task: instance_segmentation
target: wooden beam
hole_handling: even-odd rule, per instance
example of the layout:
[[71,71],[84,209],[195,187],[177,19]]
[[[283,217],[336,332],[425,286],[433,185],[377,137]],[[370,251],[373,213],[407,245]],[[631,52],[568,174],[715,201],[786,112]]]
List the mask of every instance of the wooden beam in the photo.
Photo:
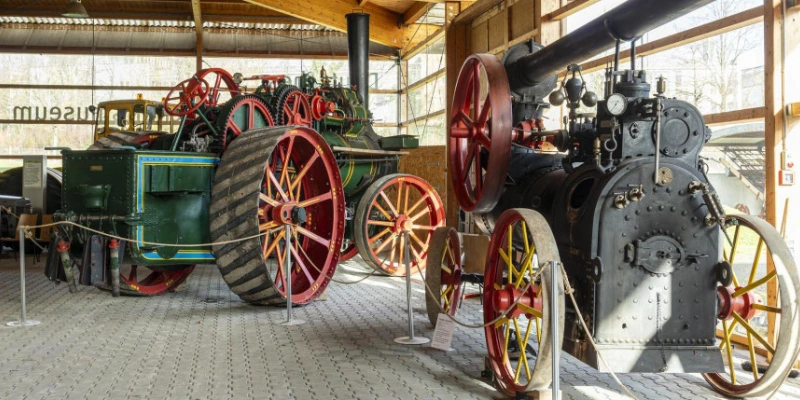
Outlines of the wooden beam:
[[[637,47],[637,56],[647,56],[692,43],[761,22],[763,18],[763,7],[755,7],[748,10],[702,25],[641,45]],[[588,73],[600,70],[614,60],[614,55],[610,55],[582,64],[583,73]],[[620,63],[630,59],[630,50],[620,52]]]
[[416,40],[411,39],[408,43],[412,45],[407,47],[410,48],[406,51],[402,51],[401,58],[403,60],[407,60],[412,57],[423,51],[427,46],[441,39],[445,36],[445,28],[441,27],[441,28],[426,36]]
[[203,68],[203,28],[202,13],[201,9],[200,0],[191,0],[193,17],[195,25],[196,41],[196,70],[199,71]]
[[704,115],[705,123],[710,126],[735,123],[739,123],[757,121],[762,121],[765,117],[765,107],[758,107],[732,111],[713,114]]
[[599,0],[574,0],[562,7],[543,16],[542,19],[544,22],[561,20],[582,10],[594,4],[599,2]]
[[502,4],[505,0],[487,0],[485,1],[477,1],[470,7],[458,14],[452,24],[470,24],[475,19],[495,7]]
[[[244,0],[250,3],[336,30],[346,32],[346,20],[344,15],[352,12],[358,5],[355,0],[328,0],[324,1],[304,0]],[[402,48],[402,30],[399,25],[401,21],[401,15],[367,2],[363,7],[363,12],[370,14],[370,40],[394,48]]]
[[427,13],[428,10],[433,7],[433,4],[421,1],[415,1],[411,6],[403,15],[402,23],[404,26],[412,24],[416,22],[420,18]]

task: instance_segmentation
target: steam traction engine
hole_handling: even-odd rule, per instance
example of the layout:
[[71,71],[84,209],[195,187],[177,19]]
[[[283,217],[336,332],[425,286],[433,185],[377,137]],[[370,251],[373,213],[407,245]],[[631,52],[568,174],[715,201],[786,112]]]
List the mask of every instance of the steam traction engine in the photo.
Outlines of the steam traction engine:
[[[293,302],[301,304],[315,300],[328,284],[343,250],[352,253],[351,243],[376,270],[390,274],[402,273],[404,246],[409,246],[423,264],[432,230],[445,222],[441,200],[428,183],[418,177],[396,173],[400,150],[418,145],[415,137],[400,136],[380,138],[371,130],[371,116],[366,106],[368,15],[364,14],[349,14],[351,78],[356,88],[343,87],[322,77],[320,86],[304,75],[302,88],[290,84],[284,76],[256,76],[248,78],[216,68],[207,69],[178,84],[165,98],[166,113],[183,117],[178,134],[116,132],[102,138],[88,151],[63,150],[64,174],[62,207],[55,220],[71,221],[133,242],[113,240],[68,226],[60,230],[57,252],[52,252],[46,273],[53,280],[68,282],[72,291],[76,274],[80,283],[110,289],[113,293],[151,295],[169,292],[186,279],[196,264],[216,262],[227,284],[246,302],[264,304],[285,303],[284,274],[290,272]],[[249,92],[243,82],[257,80],[258,86]],[[284,272],[285,258],[291,253],[291,270]],[[409,232],[413,243],[403,243],[402,232]],[[291,237],[286,238],[284,226],[291,226]]]
[[[665,83],[661,79],[654,97],[645,71],[608,69],[605,101],[587,90],[577,63],[710,2],[691,0],[659,2],[631,0],[545,48],[533,42],[513,46],[500,61],[492,55],[474,54],[463,63],[453,98],[449,135],[450,175],[459,203],[491,237],[485,269],[483,303],[485,327],[489,369],[498,387],[509,396],[547,387],[551,379],[551,326],[556,323],[565,351],[600,371],[631,372],[700,372],[717,391],[732,396],[755,396],[770,393],[784,380],[798,354],[800,327],[797,303],[798,277],[795,263],[779,234],[767,222],[745,215],[728,215],[705,175],[700,153],[710,134],[697,108],[683,101],[665,97]],[[427,272],[446,312],[454,316],[459,303],[461,278],[458,236],[446,227],[436,230]],[[549,314],[549,291],[565,289],[549,287],[548,271],[541,278],[536,273],[553,261],[562,263],[577,300],[577,309],[564,297],[557,315]],[[543,130],[543,110],[564,103],[569,111],[562,130]],[[591,344],[578,319],[582,316],[596,347]],[[568,65],[566,77],[559,84],[556,74]],[[751,364],[748,370],[737,369],[742,358]],[[578,113],[581,103],[597,113]]]

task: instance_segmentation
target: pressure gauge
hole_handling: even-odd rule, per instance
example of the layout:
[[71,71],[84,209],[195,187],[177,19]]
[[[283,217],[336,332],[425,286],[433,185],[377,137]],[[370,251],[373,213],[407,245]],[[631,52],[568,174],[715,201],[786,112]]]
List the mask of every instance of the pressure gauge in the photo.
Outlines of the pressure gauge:
[[628,103],[627,99],[623,94],[616,93],[609,96],[606,101],[606,107],[609,113],[614,116],[619,116],[625,113]]

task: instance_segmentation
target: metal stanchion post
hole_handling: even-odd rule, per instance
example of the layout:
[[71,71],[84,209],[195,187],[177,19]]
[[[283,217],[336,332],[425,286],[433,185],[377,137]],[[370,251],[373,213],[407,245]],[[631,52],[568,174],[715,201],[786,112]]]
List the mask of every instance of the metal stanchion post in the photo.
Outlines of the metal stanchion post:
[[[559,340],[558,323],[551,322],[552,347],[552,396],[553,400],[560,400],[559,380],[560,374],[559,365],[561,350]],[[551,265],[551,290],[550,309],[551,321],[555,321],[557,319],[559,295],[558,286],[558,279],[560,272],[558,262],[552,260]]]
[[286,321],[280,322],[280,324],[289,326],[294,325],[300,325],[305,323],[305,321],[300,319],[294,319],[292,312],[292,297],[291,274],[291,250],[290,252],[291,244],[291,227],[288,223],[285,227],[285,264],[283,269],[284,281],[284,288],[286,289],[287,297],[287,317]]
[[19,249],[20,279],[21,301],[21,319],[18,321],[12,321],[7,323],[7,326],[16,327],[23,327],[39,325],[40,321],[27,319],[26,306],[26,294],[25,271],[25,232],[23,228],[19,228]]
[[412,345],[424,344],[430,342],[430,339],[423,337],[415,337],[414,332],[411,284],[411,261],[409,248],[410,246],[408,233],[404,232],[402,239],[405,244],[404,249],[404,255],[406,262],[406,279],[407,299],[408,321],[409,335],[407,336],[395,338],[394,341],[401,344]]

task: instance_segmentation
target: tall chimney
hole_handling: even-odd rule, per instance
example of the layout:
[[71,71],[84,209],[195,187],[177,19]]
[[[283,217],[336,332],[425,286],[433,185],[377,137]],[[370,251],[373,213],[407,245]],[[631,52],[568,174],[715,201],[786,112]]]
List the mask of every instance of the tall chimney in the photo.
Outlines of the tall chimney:
[[346,15],[347,21],[348,49],[348,56],[350,76],[350,85],[356,85],[357,92],[363,101],[363,106],[369,110],[369,84],[368,80],[369,76],[369,14],[363,13],[351,13]]

